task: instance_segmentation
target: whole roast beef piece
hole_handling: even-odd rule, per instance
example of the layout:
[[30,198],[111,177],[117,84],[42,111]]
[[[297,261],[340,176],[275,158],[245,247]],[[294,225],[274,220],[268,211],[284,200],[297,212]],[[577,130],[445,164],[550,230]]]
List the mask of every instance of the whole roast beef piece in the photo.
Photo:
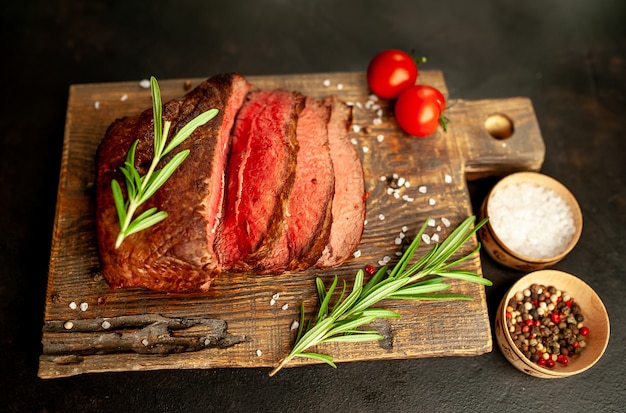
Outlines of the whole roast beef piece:
[[217,229],[215,248],[223,268],[232,271],[251,271],[269,254],[279,241],[282,233],[287,203],[294,181],[297,158],[296,122],[304,104],[304,96],[298,93],[281,90],[253,90],[248,95],[237,116],[232,135],[231,151],[226,171],[226,189],[223,216]]
[[325,98],[324,102],[332,109],[328,127],[330,150],[331,157],[335,174],[335,188],[332,206],[332,222],[329,240],[321,256],[315,265],[319,268],[333,267],[342,263],[354,252],[361,240],[364,224],[366,198],[362,165],[358,154],[349,137],[349,129],[352,122],[352,108],[333,96]]
[[288,200],[284,226],[279,240],[268,256],[257,265],[258,272],[275,273],[290,270],[301,270],[309,267],[317,261],[327,243],[330,232],[332,199],[334,191],[334,175],[329,146],[327,125],[330,113],[330,109],[320,101],[307,97],[305,101],[305,106],[297,121],[296,134],[299,148],[293,186]]
[[110,183],[114,177],[124,187],[124,178],[119,170],[132,143],[138,138],[135,164],[140,174],[144,175],[153,157],[153,116],[151,108],[136,116],[119,119],[110,125],[97,153],[96,203],[97,233],[102,273],[112,288],[144,287],[155,290],[170,292],[206,291],[220,269],[213,246],[217,221],[223,196],[223,175],[234,118],[251,86],[243,77],[237,74],[225,74],[212,77],[182,97],[165,103],[163,109],[163,118],[172,122],[169,138],[173,137],[179,129],[204,111],[215,108],[219,110],[218,115],[206,124],[196,129],[192,135],[163,160],[163,164],[179,151],[189,148],[190,154],[163,186],[143,205],[143,209],[155,207],[168,213],[169,217],[154,226],[127,237],[117,250],[114,243],[119,232],[119,224]]

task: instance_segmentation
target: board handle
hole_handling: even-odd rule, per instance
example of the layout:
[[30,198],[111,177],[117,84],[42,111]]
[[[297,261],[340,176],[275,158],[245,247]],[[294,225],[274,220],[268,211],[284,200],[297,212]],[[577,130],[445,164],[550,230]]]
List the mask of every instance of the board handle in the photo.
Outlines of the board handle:
[[465,175],[469,181],[490,176],[502,176],[519,171],[540,171],[545,155],[545,147],[531,100],[525,97],[513,97],[513,98],[467,101],[460,99],[450,102],[446,115],[450,120],[448,132],[454,134],[459,148],[459,152],[464,160]]

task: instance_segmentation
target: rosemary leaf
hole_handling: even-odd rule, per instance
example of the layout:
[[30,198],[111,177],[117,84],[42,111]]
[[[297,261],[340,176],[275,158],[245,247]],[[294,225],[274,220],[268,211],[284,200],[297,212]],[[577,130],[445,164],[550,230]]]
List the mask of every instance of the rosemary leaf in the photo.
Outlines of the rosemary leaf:
[[304,305],[301,305],[301,321],[296,340],[289,354],[269,373],[271,377],[296,357],[310,358],[323,361],[336,368],[332,356],[306,351],[310,348],[323,343],[336,342],[345,342],[349,343],[379,340],[383,338],[377,331],[359,329],[380,318],[395,318],[401,315],[395,311],[372,307],[384,300],[472,300],[473,297],[460,294],[438,294],[438,292],[451,288],[449,284],[443,282],[446,277],[488,286],[492,283],[478,274],[465,270],[453,269],[458,265],[464,262],[479,251],[480,245],[470,252],[450,263],[446,264],[466,243],[487,220],[486,219],[473,226],[476,217],[472,216],[465,220],[440,244],[434,245],[430,251],[410,265],[421,241],[421,236],[426,228],[429,218],[423,225],[416,236],[393,269],[389,273],[386,266],[381,267],[363,287],[364,273],[361,269],[356,274],[351,291],[345,299],[346,285],[345,280],[343,290],[333,305],[330,305],[338,283],[338,276],[334,277],[328,290],[321,279],[315,279],[320,305],[316,318],[310,320],[304,329]]
[[155,208],[148,209],[135,218],[133,218],[143,204],[151,198],[156,192],[172,175],[189,154],[189,150],[180,151],[169,160],[161,170],[156,169],[164,156],[173,150],[192,134],[198,127],[205,124],[217,115],[218,109],[211,109],[202,113],[183,126],[167,145],[167,140],[171,125],[170,121],[163,122],[161,94],[157,80],[152,76],[150,80],[153,111],[154,134],[153,139],[153,158],[149,168],[145,175],[141,176],[135,166],[135,153],[140,140],[135,140],[127,152],[124,164],[119,168],[125,179],[127,200],[125,199],[119,183],[113,178],[111,187],[120,225],[120,230],[114,247],[119,248],[123,241],[130,235],[148,228],[167,218],[168,214],[164,211],[159,211]]

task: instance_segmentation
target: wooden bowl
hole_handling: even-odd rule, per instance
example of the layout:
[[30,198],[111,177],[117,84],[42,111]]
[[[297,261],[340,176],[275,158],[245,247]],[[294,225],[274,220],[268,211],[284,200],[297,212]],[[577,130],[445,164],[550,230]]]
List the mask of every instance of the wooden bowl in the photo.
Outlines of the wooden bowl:
[[[533,272],[523,277],[514,284],[504,297],[499,306],[496,314],[495,325],[496,340],[500,349],[508,361],[519,370],[534,377],[545,378],[559,378],[571,376],[582,372],[593,366],[602,356],[608,344],[610,332],[609,318],[606,310],[601,300],[592,288],[579,278],[565,272],[553,270],[542,270]],[[567,366],[557,363],[553,368],[543,367],[527,359],[514,343],[508,330],[506,322],[506,308],[510,299],[518,292],[530,287],[533,283],[547,286],[553,286],[559,290],[567,292],[580,307],[584,318],[583,324],[589,328],[589,334],[585,340],[587,345],[578,355],[571,357]]]
[[[483,248],[494,260],[502,265],[522,271],[531,271],[543,269],[552,266],[564,258],[576,245],[582,232],[582,214],[579,206],[574,196],[566,187],[556,180],[546,175],[534,172],[518,172],[501,179],[491,190],[483,202],[478,214],[480,219],[489,216],[489,203],[495,192],[512,184],[530,184],[549,189],[553,191],[562,198],[569,207],[572,214],[575,231],[566,247],[556,255],[544,258],[535,258],[523,255],[515,251],[505,244],[495,231],[490,221],[480,229],[478,234]],[[544,205],[537,205],[541,209]]]

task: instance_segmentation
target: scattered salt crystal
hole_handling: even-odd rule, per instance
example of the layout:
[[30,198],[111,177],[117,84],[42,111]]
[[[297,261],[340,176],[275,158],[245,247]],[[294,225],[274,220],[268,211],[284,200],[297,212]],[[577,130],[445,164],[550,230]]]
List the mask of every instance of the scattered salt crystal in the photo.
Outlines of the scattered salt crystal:
[[403,195],[403,197],[402,197],[404,201],[409,202],[413,202],[414,200],[414,198],[412,197],[407,196],[409,195]]
[[409,188],[410,186],[410,182],[407,180],[404,185],[406,187],[404,188]]
[[503,243],[512,250],[527,257],[537,259],[548,258],[558,255],[566,249],[576,230],[571,209],[562,197],[552,189],[526,183],[510,184],[493,192],[488,202],[488,214],[490,218],[490,225]]
[[290,307],[289,306],[287,303],[285,304],[281,307],[282,310],[286,310]]
[[432,206],[436,204],[436,200],[432,198],[431,197],[428,201],[428,203],[431,207]]
[[400,194],[396,189],[393,194],[393,195],[395,199],[399,199],[400,198]]
[[398,236],[400,239],[404,239],[406,235],[404,232],[402,232],[398,234]]
[[331,83],[329,79],[325,79],[322,83],[323,83],[323,86],[328,87],[329,87]]
[[397,251],[395,254],[395,255],[400,257],[401,256],[404,254],[400,251]]
[[148,339],[145,338],[141,341],[142,345],[147,346],[149,345],[149,343]]
[[104,329],[109,329],[111,327],[111,323],[108,321],[106,320],[102,322],[101,327]]
[[372,123],[375,125],[380,125],[382,123],[382,119],[380,118],[377,118],[373,119]]
[[378,109],[376,112],[376,114],[378,118],[382,118],[382,113],[383,115],[382,109]]
[[357,133],[360,132],[361,129],[359,125],[355,124],[352,125],[352,130]]
[[364,225],[367,225],[368,221],[366,220],[364,220]]
[[358,143],[358,142],[355,138],[351,138],[351,142],[353,145],[357,145]]
[[374,94],[370,94],[368,98],[369,101],[376,102],[379,100],[378,96]]
[[400,177],[397,182],[397,185],[401,187],[405,185],[406,179],[402,177]]
[[431,240],[430,236],[428,234],[424,233],[423,233],[421,237],[423,241],[427,244],[430,244]]
[[452,181],[452,177],[450,175],[446,174],[445,173],[444,180],[447,183],[451,183]]
[[290,330],[294,330],[298,329],[300,324],[299,323],[297,320],[295,320],[291,323]]
[[394,179],[398,179],[399,177],[399,175],[397,173],[393,173],[395,174],[392,174],[392,178]]
[[72,302],[69,303],[69,308],[73,310],[75,310],[77,308],[77,304],[76,303],[72,301]]
[[127,100],[128,99],[128,95],[127,94],[123,94],[120,98],[121,101],[123,102]]
[[337,88],[338,90],[342,90],[344,87],[344,85],[340,83],[338,85],[337,83]]
[[261,357],[263,353],[262,350],[258,349],[256,351],[256,355],[259,357]]
[[354,259],[355,258],[357,258],[361,257],[362,254],[360,250],[356,250],[353,254]]
[[84,302],[80,304],[80,310],[84,312],[85,310],[86,312],[89,306],[87,302]]
[[378,263],[378,265],[383,266],[386,264],[381,260],[379,260]]
[[435,242],[439,242],[439,234],[436,233],[431,236],[431,241],[437,243]]
[[428,222],[428,226],[434,227],[436,223],[436,221],[434,219],[430,218]]
[[276,301],[273,297],[270,301],[270,305],[273,306],[276,304]]
[[94,103],[94,107],[96,110],[100,108],[100,103],[99,101],[95,101]]
[[382,260],[386,265],[391,259],[391,257],[389,256],[384,256]]
[[369,147],[365,146],[363,146],[362,150],[364,153],[368,153],[369,151]]
[[381,221],[385,219],[385,215],[383,214],[379,214],[378,218],[380,219],[378,220],[382,220]]
[[427,187],[423,185],[418,187],[418,191],[423,194],[425,194],[427,191]]
[[402,243],[402,238],[398,237],[396,237],[394,243],[395,241],[395,245],[401,245]]
[[66,330],[70,330],[72,329],[74,325],[73,322],[69,321],[68,321],[64,323],[64,327]]
[[149,89],[151,85],[150,80],[146,79],[142,79],[139,83],[140,88]]
[[404,234],[405,233],[408,231],[408,227],[406,226],[402,226],[401,230]]
[[441,221],[444,225],[445,227],[449,227],[451,224],[449,220],[447,218],[443,217],[442,216]]
[[376,138],[379,143],[382,142],[383,142],[384,138],[384,136],[380,134],[376,136]]
[[438,232],[442,230],[440,229],[442,229],[440,225],[437,225],[436,229]]
[[280,297],[280,293],[276,293],[271,297],[276,300]]
[[356,106],[357,108],[361,109],[363,108],[363,104],[360,102],[356,102]]
[[355,103],[351,101],[347,101],[344,103],[348,106],[355,106]]
[[383,175],[384,176],[380,176],[380,181],[383,182],[387,180],[387,177]]

